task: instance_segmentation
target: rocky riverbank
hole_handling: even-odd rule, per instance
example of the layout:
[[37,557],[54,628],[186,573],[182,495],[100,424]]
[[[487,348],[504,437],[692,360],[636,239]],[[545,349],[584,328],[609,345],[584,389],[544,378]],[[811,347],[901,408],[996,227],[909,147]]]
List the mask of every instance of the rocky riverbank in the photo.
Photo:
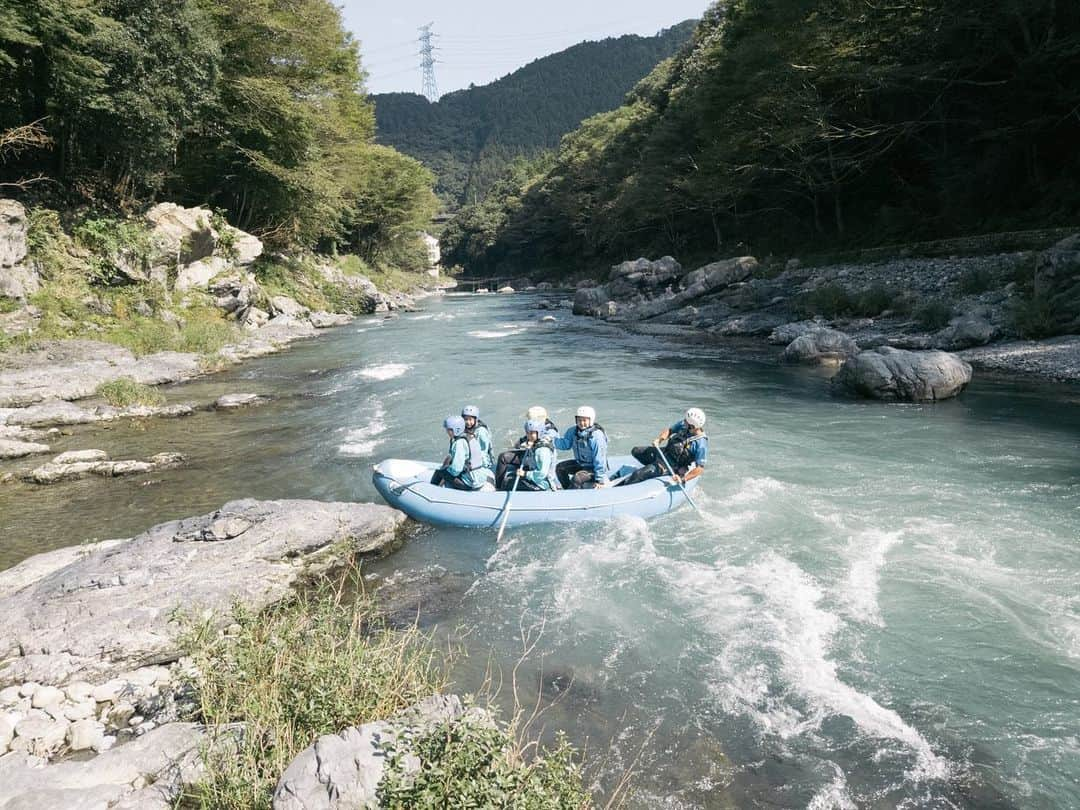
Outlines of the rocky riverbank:
[[[18,202],[0,199],[0,350],[0,404],[0,460],[49,453],[47,430],[127,418],[184,417],[198,407],[190,403],[165,404],[158,395],[139,394],[145,387],[180,382],[281,350],[324,329],[344,325],[358,315],[413,309],[415,295],[426,295],[436,282],[427,274],[416,274],[414,292],[382,292],[368,277],[326,257],[265,256],[262,241],[223,222],[209,210],[160,204],[135,221],[112,226],[95,241],[83,234],[82,241],[68,236],[55,221],[38,213],[36,221]],[[109,389],[126,385],[132,401],[110,401]]]
[[[863,352],[888,348],[906,351],[909,369],[916,355],[930,351],[955,353],[957,363],[1002,372],[1075,383],[1080,378],[1080,238],[1075,235],[1044,251],[952,258],[899,258],[875,263],[804,267],[794,259],[782,267],[761,265],[753,256],[730,259],[687,271],[673,257],[627,262],[613,267],[604,283],[579,282],[572,305],[574,313],[602,318],[633,331],[701,343],[722,342],[737,338],[763,339],[784,347],[782,359],[787,362],[839,365]],[[964,372],[958,364],[949,386],[962,390]],[[1039,340],[1023,340],[1023,334],[1053,335]],[[893,354],[893,365],[905,356]],[[544,310],[555,304],[541,302]]]
[[0,575],[0,807],[172,808],[184,796],[215,795],[213,806],[244,807],[267,802],[277,810],[374,806],[379,796],[394,795],[398,806],[439,806],[457,788],[427,774],[460,771],[480,804],[509,787],[549,798],[542,806],[583,806],[586,797],[565,745],[544,762],[524,767],[517,738],[494,714],[438,692],[443,682],[435,647],[414,629],[391,630],[373,610],[369,597],[311,586],[360,557],[387,555],[404,541],[405,517],[388,507],[364,504],[245,500],[229,503],[213,513],[158,525],[132,539],[108,541],[36,555]]

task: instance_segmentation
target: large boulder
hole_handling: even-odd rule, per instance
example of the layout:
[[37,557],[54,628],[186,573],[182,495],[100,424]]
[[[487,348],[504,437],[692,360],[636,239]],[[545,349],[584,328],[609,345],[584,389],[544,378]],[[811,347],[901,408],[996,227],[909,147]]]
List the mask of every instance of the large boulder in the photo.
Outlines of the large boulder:
[[972,367],[958,356],[942,351],[910,351],[885,346],[862,352],[846,361],[833,380],[834,385],[855,395],[882,400],[907,401],[935,401],[954,397],[966,387],[972,378]]
[[210,287],[211,281],[221,274],[229,270],[232,265],[228,259],[218,256],[211,256],[194,261],[179,268],[175,283],[175,289],[182,292],[192,289],[206,289]]
[[796,322],[789,322],[776,327],[768,336],[767,341],[771,344],[786,346],[799,337],[824,327],[826,323],[822,320],[805,320]]
[[782,362],[795,364],[814,365],[838,365],[858,353],[859,348],[855,340],[846,334],[837,330],[826,328],[817,328],[796,338],[786,347],[781,356]]
[[272,810],[353,810],[378,806],[377,789],[386,772],[388,747],[401,757],[399,767],[405,775],[419,771],[422,763],[410,750],[410,743],[445,724],[463,722],[489,726],[493,720],[482,710],[465,710],[458,696],[435,695],[424,700],[386,721],[377,721],[346,729],[338,734],[323,736],[297,756],[281,776],[273,796]]
[[1037,297],[1046,301],[1050,319],[1049,330],[1057,334],[1080,334],[1080,233],[1060,242],[1040,255],[1037,261],[1034,282],[1034,292]]
[[576,290],[573,306],[573,313],[579,315],[586,315],[594,317],[601,317],[608,313],[609,299],[605,287],[583,287]]
[[37,556],[0,573],[0,687],[30,681],[58,686],[79,679],[97,682],[141,666],[177,660],[181,652],[179,638],[185,627],[177,614],[204,615],[204,611],[226,622],[235,604],[257,611],[285,597],[299,577],[338,562],[350,553],[384,552],[394,546],[403,515],[386,507],[371,504],[241,500],[229,503],[212,514],[163,523],[131,539],[82,546],[75,555],[69,548]]
[[27,254],[27,236],[28,226],[25,208],[19,203],[13,200],[2,199],[0,203],[0,297],[4,297],[24,300],[39,289],[40,284],[37,272],[26,260]]
[[609,281],[606,287],[608,297],[612,300],[620,302],[645,299],[654,295],[656,291],[665,289],[673,285],[684,274],[681,266],[672,256],[666,256],[654,261],[643,258],[613,266],[609,274]]
[[170,260],[178,267],[213,256],[218,243],[218,235],[211,226],[213,215],[210,210],[202,207],[187,208],[171,203],[161,203],[150,209],[145,216],[152,229],[151,236],[157,250],[158,260]]

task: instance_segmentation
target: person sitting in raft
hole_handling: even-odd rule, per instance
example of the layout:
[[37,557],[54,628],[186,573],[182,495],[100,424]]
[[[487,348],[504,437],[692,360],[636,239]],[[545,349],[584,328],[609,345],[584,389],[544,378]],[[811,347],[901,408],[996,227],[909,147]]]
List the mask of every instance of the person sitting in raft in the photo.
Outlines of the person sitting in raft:
[[596,414],[591,406],[582,406],[577,409],[575,417],[575,426],[568,429],[564,436],[553,441],[555,448],[561,450],[573,450],[574,458],[557,464],[556,469],[557,477],[563,488],[583,489],[588,488],[602,488],[608,485],[609,475],[607,461],[607,450],[608,442],[604,428],[595,422]]
[[505,479],[499,482],[502,490],[513,490],[515,478],[517,479],[517,489],[533,491],[548,491],[556,489],[557,485],[555,473],[555,452],[552,440],[546,433],[544,421],[530,420],[524,424],[525,443],[520,456],[520,464],[515,467],[509,467]]
[[[527,436],[522,436],[515,445],[513,449],[505,451],[499,455],[495,472],[495,479],[501,486],[501,482],[509,480],[512,484],[512,479],[507,477],[508,470],[511,474],[517,469],[527,441]],[[553,442],[559,435],[558,430],[554,423],[549,419],[546,409],[542,406],[531,406],[526,413],[526,420],[536,420],[544,423],[544,434]]]
[[485,467],[483,455],[478,440],[467,435],[464,418],[449,415],[443,424],[450,439],[450,444],[448,454],[442,465],[434,474],[431,480],[432,484],[461,490],[472,491],[480,490],[485,484],[490,482],[491,471]]
[[661,443],[665,443],[663,454],[674,469],[672,477],[676,483],[685,483],[701,475],[707,462],[708,448],[708,438],[704,431],[706,420],[705,412],[698,408],[689,408],[686,413],[684,419],[659,434],[650,447],[633,447],[632,454],[643,466],[619,484],[629,485],[672,473],[663,462],[657,449]]
[[492,446],[492,438],[490,430],[479,417],[479,407],[472,405],[463,406],[461,415],[465,423],[467,436],[475,437],[479,444],[485,460],[485,466],[494,471],[495,467]]

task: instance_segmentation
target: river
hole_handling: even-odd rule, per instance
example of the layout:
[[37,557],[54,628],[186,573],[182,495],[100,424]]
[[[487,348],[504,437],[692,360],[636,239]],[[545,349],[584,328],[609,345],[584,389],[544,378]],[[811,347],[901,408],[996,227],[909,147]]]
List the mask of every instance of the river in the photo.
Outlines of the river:
[[470,629],[465,642],[474,652],[455,674],[455,689],[477,689],[488,657],[507,674],[520,654],[522,629],[541,635],[520,676],[523,696],[557,700],[541,722],[588,746],[591,776],[607,791],[631,768],[637,771],[631,807],[941,807],[1062,808],[1080,806],[1080,391],[980,378],[959,399],[935,405],[888,405],[833,398],[823,374],[706,347],[666,345],[559,311],[557,324],[539,323],[534,297],[449,296],[425,302],[425,312],[364,320],[220,375],[165,390],[170,401],[208,401],[222,392],[251,391],[273,397],[267,405],[235,413],[202,412],[182,420],[76,430],[54,445],[59,450],[99,447],[122,459],[175,450],[189,457],[186,467],[141,478],[86,481],[41,488],[0,486],[0,569],[36,552],[95,538],[128,536],[167,519],[205,512],[240,497],[377,501],[369,466],[383,457],[441,458],[446,447],[440,420],[467,402],[479,405],[499,444],[518,436],[525,407],[543,403],[563,428],[579,403],[593,404],[618,453],[647,440],[692,404],[708,412],[712,462],[700,489],[701,517],[688,508],[654,521],[626,520],[604,525],[513,528],[498,549],[490,532],[428,529],[368,572],[372,582],[413,582],[425,592],[424,625]]

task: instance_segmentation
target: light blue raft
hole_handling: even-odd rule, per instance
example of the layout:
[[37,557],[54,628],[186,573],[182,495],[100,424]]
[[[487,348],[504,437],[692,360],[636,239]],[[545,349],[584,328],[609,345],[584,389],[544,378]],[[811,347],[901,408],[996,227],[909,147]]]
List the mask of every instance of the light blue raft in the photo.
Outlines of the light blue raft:
[[[686,496],[668,476],[631,485],[599,489],[534,492],[521,490],[513,493],[507,524],[511,526],[552,522],[604,521],[623,515],[649,518],[666,513],[686,503]],[[439,526],[494,528],[500,523],[510,492],[467,492],[431,485],[430,481],[437,464],[390,458],[375,466],[373,480],[375,486],[387,503],[419,521]],[[611,457],[609,461],[612,469],[618,471],[613,477],[623,477],[642,465],[631,457]],[[692,493],[698,481],[694,479],[685,486]]]

